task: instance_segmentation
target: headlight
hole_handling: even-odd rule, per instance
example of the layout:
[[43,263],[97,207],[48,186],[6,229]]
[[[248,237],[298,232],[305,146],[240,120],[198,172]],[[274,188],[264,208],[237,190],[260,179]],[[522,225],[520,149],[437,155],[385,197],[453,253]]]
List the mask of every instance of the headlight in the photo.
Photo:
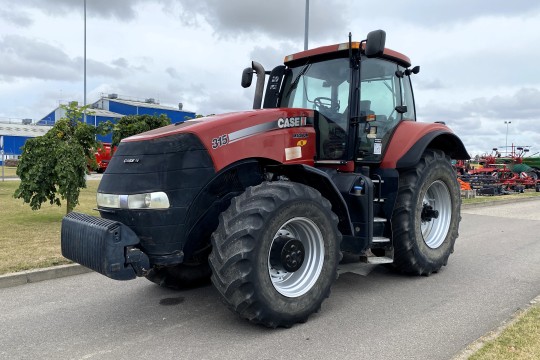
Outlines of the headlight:
[[102,207],[115,208],[120,208],[120,197],[119,195],[109,194],[97,193],[97,205]]
[[97,195],[97,205],[101,207],[129,209],[165,209],[170,207],[168,196],[163,192],[153,192],[149,193],[126,195],[107,194],[99,193]]

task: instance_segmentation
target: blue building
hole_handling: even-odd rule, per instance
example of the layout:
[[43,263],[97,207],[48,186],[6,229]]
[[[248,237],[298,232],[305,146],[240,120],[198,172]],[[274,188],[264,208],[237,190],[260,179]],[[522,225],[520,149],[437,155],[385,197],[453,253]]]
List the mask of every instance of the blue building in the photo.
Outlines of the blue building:
[[[0,135],[2,139],[4,155],[4,160],[13,159],[18,159],[22,152],[22,147],[26,141],[30,138],[41,136],[45,134],[52,127],[48,126],[38,126],[29,124],[24,120],[19,123],[10,121],[0,122]],[[0,156],[0,166],[2,163],[2,159]]]
[[100,109],[124,115],[154,115],[158,116],[163,114],[170,118],[172,123],[176,123],[195,118],[195,113],[193,112],[183,110],[183,106],[180,102],[177,108],[162,105],[153,98],[149,98],[142,101],[122,97],[121,99],[117,94],[109,94],[108,96],[104,96],[92,105],[92,109]]
[[[87,109],[86,123],[96,126],[103,122],[110,121],[114,123],[120,118],[124,116],[124,115],[96,108]],[[44,125],[53,126],[56,121],[66,116],[66,110],[61,107],[58,107],[37,123],[39,125]],[[112,141],[112,134],[108,134],[104,136],[98,136],[99,141],[107,143]]]
[[[195,112],[184,111],[181,102],[177,108],[162,105],[152,97],[143,101],[136,99],[125,97],[120,98],[116,93],[101,97],[98,101],[94,102],[87,111],[86,122],[92,125],[99,125],[101,122],[110,121],[114,123],[120,118],[127,115],[153,115],[158,116],[163,114],[170,118],[172,123],[176,123],[195,118]],[[39,121],[37,125],[47,125],[52,126],[58,120],[65,116],[65,109],[58,107]],[[98,140],[104,142],[111,142],[112,138],[112,133],[105,136],[98,136]]]
[[[195,118],[195,113],[190,111],[184,111],[181,102],[177,108],[162,105],[154,99],[150,98],[143,101],[136,99],[125,97],[120,98],[116,93],[101,97],[98,101],[94,102],[87,111],[86,122],[92,125],[97,125],[103,122],[110,121],[114,123],[123,116],[130,115],[154,115],[158,116],[163,114],[170,118],[172,123],[176,123]],[[0,120],[0,136],[2,136],[4,156],[5,159],[19,158],[22,153],[21,149],[28,138],[41,136],[51,129],[57,120],[65,117],[66,113],[64,109],[59,106],[40,120],[33,124],[31,119],[12,119]],[[105,143],[110,143],[112,140],[112,133],[105,136],[98,136],[98,140]]]

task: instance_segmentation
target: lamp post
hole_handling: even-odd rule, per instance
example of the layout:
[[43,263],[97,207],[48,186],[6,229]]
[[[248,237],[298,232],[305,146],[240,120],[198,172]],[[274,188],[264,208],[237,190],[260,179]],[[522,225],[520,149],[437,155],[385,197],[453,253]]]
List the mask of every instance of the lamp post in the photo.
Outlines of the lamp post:
[[305,29],[304,46],[304,50],[307,50],[308,48],[308,39],[309,21],[309,0],[306,0],[305,15]]
[[508,148],[507,144],[508,132],[508,127],[510,123],[511,125],[511,121],[504,121],[504,122],[506,125],[506,136],[505,145],[506,155],[508,155]]
[[84,62],[84,102],[83,107],[84,105],[84,123],[88,122],[87,121],[86,105],[87,101],[87,89],[86,68],[86,60],[87,62],[86,55],[86,0],[84,0]]

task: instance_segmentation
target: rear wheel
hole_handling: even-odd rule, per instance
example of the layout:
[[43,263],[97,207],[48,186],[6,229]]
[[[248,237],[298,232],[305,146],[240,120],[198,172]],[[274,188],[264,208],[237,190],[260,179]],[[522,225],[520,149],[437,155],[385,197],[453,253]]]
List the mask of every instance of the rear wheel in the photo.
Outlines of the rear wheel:
[[324,299],[329,296],[331,285],[337,277],[337,265],[342,256],[339,250],[341,235],[337,228],[338,218],[331,210],[331,204],[313,188],[297,183],[279,181],[261,184],[247,189],[244,193],[232,200],[231,205],[220,217],[220,223],[212,238],[213,249],[209,259],[213,272],[212,281],[230,309],[252,322],[271,327],[283,326],[288,327],[296,323],[306,321],[310,314],[318,311]]
[[413,168],[400,172],[399,191],[392,219],[394,252],[394,267],[404,272],[426,275],[436,272],[443,266],[447,264],[448,259],[454,248],[455,241],[458,236],[458,227],[461,219],[460,212],[461,201],[459,187],[455,173],[452,168],[450,159],[440,150],[426,150],[418,164]]

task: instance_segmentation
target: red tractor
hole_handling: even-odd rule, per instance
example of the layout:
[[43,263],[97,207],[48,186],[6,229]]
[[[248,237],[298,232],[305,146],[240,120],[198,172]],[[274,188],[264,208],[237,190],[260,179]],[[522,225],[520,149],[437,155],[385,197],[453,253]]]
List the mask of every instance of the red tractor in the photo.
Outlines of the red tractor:
[[95,154],[95,158],[97,166],[96,171],[98,173],[103,173],[107,168],[111,158],[112,158],[111,144],[109,143],[103,143],[96,149]]
[[[387,263],[402,272],[428,276],[446,265],[457,237],[460,218],[460,191],[451,159],[468,159],[469,155],[459,138],[442,123],[417,123],[410,77],[419,71],[404,54],[385,48],[385,31],[369,32],[366,40],[321,47],[286,56],[284,63],[267,73],[257,62],[243,72],[242,86],[249,87],[254,72],[258,76],[253,110],[219,115],[168,126],[125,139],[120,143],[98,188],[97,201],[101,218],[72,212],[63,219],[61,240],[63,256],[114,279],[125,280],[141,276],[166,287],[183,288],[211,280],[228,307],[242,317],[268,327],[289,326],[304,321],[321,307],[339,273],[351,269],[351,259],[374,264]],[[339,264],[345,253],[349,264]],[[264,98],[265,75],[269,75]]]

